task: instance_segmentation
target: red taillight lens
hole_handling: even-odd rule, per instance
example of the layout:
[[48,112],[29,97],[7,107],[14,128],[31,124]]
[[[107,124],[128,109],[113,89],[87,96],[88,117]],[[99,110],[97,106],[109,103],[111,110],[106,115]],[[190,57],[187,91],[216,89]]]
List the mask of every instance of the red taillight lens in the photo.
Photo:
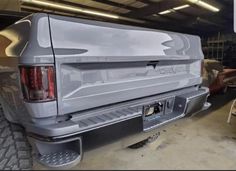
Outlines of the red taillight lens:
[[54,67],[52,66],[21,66],[20,69],[20,73],[21,85],[24,99],[30,101],[41,101],[54,100],[55,98],[55,81]]

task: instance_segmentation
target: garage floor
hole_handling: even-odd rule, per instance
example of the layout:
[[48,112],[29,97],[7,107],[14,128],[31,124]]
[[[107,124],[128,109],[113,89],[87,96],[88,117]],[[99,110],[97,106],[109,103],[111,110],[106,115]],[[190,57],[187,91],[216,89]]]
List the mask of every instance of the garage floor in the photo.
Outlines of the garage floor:
[[[160,132],[160,136],[153,142],[147,144],[143,147],[138,149],[133,149],[125,148],[126,145],[129,144],[131,139],[134,139],[140,135],[135,134],[131,136],[126,134],[121,134],[124,130],[128,129],[127,124],[123,126],[116,126],[112,129],[116,131],[109,133],[103,131],[91,133],[84,136],[85,151],[84,160],[77,166],[73,169],[158,169],[236,169],[236,117],[231,119],[233,120],[230,126],[226,122],[232,99],[236,97],[236,90],[230,90],[227,94],[214,96],[210,100],[213,105],[210,110],[201,113],[190,118],[186,118],[161,128],[161,129],[152,131],[152,133],[156,133]],[[45,169],[38,164],[35,164],[34,169]],[[132,126],[132,130],[127,132],[137,132],[136,126]]]

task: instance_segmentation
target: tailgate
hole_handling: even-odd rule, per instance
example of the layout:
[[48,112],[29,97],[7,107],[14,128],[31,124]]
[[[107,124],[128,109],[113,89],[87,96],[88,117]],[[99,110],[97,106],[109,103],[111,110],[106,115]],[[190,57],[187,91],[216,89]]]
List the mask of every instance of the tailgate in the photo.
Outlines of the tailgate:
[[203,57],[200,40],[198,37],[189,35],[152,30],[140,28],[100,22],[50,15],[50,19],[51,33],[55,56],[57,84],[58,100],[58,108],[59,114],[71,113],[114,103],[120,102],[166,92],[196,85],[201,84],[200,68]]

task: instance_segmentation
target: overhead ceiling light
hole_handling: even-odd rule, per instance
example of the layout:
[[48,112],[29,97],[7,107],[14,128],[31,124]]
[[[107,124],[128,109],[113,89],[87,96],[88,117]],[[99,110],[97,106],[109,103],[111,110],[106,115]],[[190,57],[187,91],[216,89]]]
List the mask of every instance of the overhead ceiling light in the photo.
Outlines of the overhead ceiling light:
[[220,9],[212,5],[207,3],[200,0],[187,0],[190,2],[202,7],[209,10],[213,12],[219,12],[220,10]]
[[187,5],[183,5],[181,6],[175,7],[171,9],[160,12],[157,14],[164,15],[172,12],[176,12],[175,11],[183,9],[188,7],[191,5],[185,4]]
[[160,12],[157,14],[163,15],[173,12],[170,10],[166,10],[161,12]]
[[88,10],[84,10],[81,12],[85,13],[95,15],[106,17],[108,17],[118,19],[119,17],[119,16],[108,14],[95,11]]
[[116,19],[119,19],[119,16],[117,15],[110,14],[97,11],[84,9],[82,8],[70,6],[58,3],[46,2],[47,1],[33,0],[21,0],[22,2],[27,3],[34,4],[42,6],[54,8],[59,9],[71,11],[76,12],[90,14],[100,16]]
[[175,10],[179,10],[190,7],[191,6],[187,4],[185,5],[184,5],[172,8]]
[[214,12],[219,12],[220,10],[220,9],[213,6],[207,3],[202,1],[198,1],[199,6],[201,6]]

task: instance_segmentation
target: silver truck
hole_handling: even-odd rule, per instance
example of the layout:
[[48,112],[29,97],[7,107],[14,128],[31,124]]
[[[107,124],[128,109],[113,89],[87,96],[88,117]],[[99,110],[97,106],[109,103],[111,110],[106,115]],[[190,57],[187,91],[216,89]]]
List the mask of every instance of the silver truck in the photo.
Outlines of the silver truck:
[[148,131],[173,121],[203,110],[209,106],[206,101],[209,93],[208,89],[200,86],[202,82],[201,73],[201,65],[204,58],[199,37],[190,35],[122,25],[40,13],[29,16],[16,22],[0,32],[0,101],[2,109],[0,113],[0,169],[25,169],[32,168],[31,149],[35,158],[43,165],[54,168],[70,166],[80,163],[83,154],[82,141],[83,133],[136,118],[141,118],[143,131]]

